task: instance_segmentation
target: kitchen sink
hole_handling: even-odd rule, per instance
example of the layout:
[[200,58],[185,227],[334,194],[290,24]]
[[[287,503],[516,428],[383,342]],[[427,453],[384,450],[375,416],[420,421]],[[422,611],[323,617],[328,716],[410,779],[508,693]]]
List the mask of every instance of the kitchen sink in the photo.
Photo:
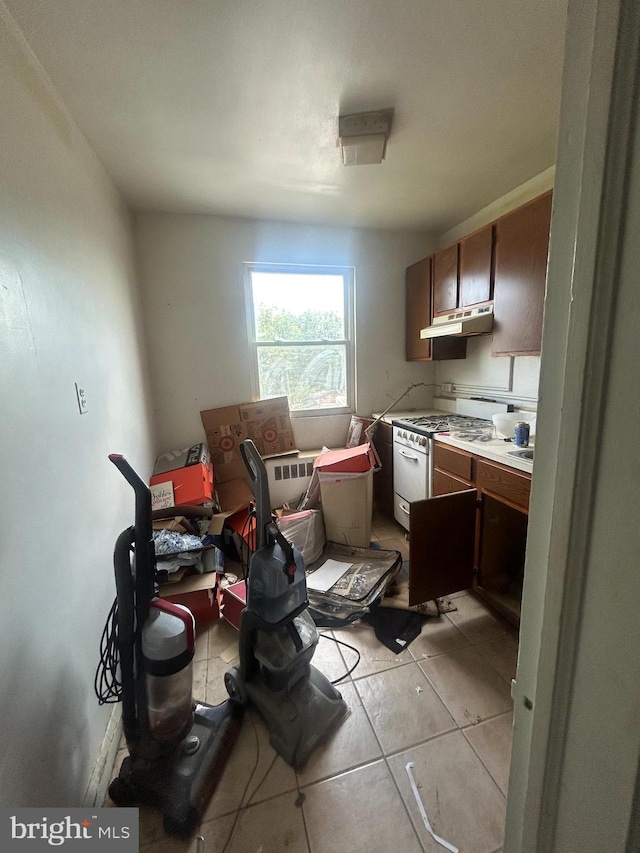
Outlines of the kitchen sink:
[[529,460],[533,460],[534,456],[534,449],[520,449],[522,450],[507,451],[507,455],[510,455],[522,459]]

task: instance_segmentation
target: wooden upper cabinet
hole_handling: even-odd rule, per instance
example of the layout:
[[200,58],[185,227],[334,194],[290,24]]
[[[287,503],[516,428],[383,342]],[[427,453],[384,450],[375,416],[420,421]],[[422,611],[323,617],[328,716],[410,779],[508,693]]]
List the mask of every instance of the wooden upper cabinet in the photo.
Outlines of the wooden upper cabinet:
[[493,294],[492,258],[493,254],[493,225],[489,225],[460,241],[459,246],[459,307],[463,308],[492,300]]
[[541,350],[542,325],[552,200],[552,193],[548,192],[518,209],[502,217],[496,222],[495,257],[493,355],[538,355]]
[[431,323],[431,258],[426,258],[407,268],[405,281],[406,285],[406,361],[413,361],[431,360],[431,341],[420,339],[420,330]]
[[434,253],[433,261],[433,314],[437,315],[456,310],[458,306],[458,243]]
[[432,319],[431,308],[432,286],[432,258],[428,257],[407,268],[405,281],[406,293],[406,317],[405,348],[407,361],[425,361],[466,358],[466,338],[437,338],[432,340],[420,338],[420,331],[431,324]]

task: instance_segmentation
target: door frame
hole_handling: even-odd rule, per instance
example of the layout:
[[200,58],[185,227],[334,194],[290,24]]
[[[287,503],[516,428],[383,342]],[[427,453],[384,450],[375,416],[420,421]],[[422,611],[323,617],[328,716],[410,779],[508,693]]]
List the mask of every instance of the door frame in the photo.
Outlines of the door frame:
[[[640,12],[636,0],[569,0],[565,58],[544,320],[536,458],[531,498],[517,676],[514,686],[514,731],[504,853],[546,853],[559,849],[559,809],[574,691],[588,573],[589,519],[593,516],[600,434],[611,359],[610,348],[618,283],[637,100]],[[638,811],[629,803],[630,839]]]

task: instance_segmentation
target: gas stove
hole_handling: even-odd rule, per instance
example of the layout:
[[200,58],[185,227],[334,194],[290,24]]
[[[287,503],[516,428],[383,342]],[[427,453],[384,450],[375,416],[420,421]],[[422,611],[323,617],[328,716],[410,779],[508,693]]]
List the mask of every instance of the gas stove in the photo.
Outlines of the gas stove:
[[392,420],[393,438],[394,518],[409,531],[410,509],[411,503],[431,498],[433,494],[434,438],[438,433],[454,433],[459,437],[472,441],[488,441],[492,436],[493,421],[470,415],[444,413],[401,417]]
[[392,425],[407,433],[411,433],[431,438],[438,433],[449,432],[451,428],[471,431],[492,425],[492,421],[470,416],[455,414],[451,414],[404,417],[392,420]]

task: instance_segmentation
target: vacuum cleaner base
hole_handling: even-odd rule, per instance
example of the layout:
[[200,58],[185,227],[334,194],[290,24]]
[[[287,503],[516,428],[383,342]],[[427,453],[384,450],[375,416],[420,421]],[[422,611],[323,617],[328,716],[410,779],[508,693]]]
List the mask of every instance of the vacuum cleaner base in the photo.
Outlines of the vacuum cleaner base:
[[242,697],[253,704],[269,729],[271,745],[288,764],[296,768],[302,767],[313,750],[349,713],[349,709],[338,690],[313,665],[309,665],[309,673],[297,680],[290,689],[277,691],[266,685],[259,676],[249,682],[243,681],[239,671],[235,669],[228,671],[224,679],[231,695]]
[[135,746],[123,763],[118,777],[113,780],[109,788],[109,796],[119,806],[147,805],[162,810],[165,833],[187,838],[195,830],[222,774],[225,765],[239,732],[243,709],[236,701],[228,700],[216,706],[196,704],[193,727],[168,758],[167,751],[155,749],[157,741],[150,747],[156,757],[149,759],[144,742]]

